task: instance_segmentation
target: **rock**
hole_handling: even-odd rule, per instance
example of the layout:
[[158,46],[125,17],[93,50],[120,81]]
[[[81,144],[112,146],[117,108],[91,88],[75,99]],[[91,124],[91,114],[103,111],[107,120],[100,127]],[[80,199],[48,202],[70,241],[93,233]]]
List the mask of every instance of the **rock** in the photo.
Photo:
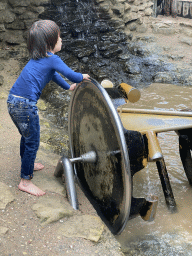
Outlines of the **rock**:
[[38,7],[34,6],[31,6],[31,11],[34,12],[38,13],[39,14],[43,13],[45,10],[46,9],[42,6],[36,6]]
[[[54,173],[47,173],[43,171],[36,171],[34,174],[33,180],[34,184],[41,188],[44,191],[48,191],[59,194],[63,196],[66,196],[66,192],[64,184],[62,184],[60,180],[55,177],[54,178]],[[59,161],[59,156],[58,159]]]
[[134,74],[139,74],[141,71],[139,65],[135,64],[126,62],[125,65],[125,69],[127,73]]
[[3,10],[5,10],[7,7],[7,3],[5,2],[6,3],[0,2],[0,11]]
[[131,23],[127,25],[127,29],[128,27],[130,31],[136,31],[137,27],[135,23]]
[[127,23],[131,21],[137,20],[140,16],[138,13],[128,13],[126,14],[125,14],[123,18],[125,23]]
[[[0,51],[0,59],[8,60],[9,58],[9,52],[7,51]],[[1,34],[0,36],[0,42],[1,40]]]
[[[34,22],[34,19],[26,19],[28,20],[24,20],[24,24],[25,24],[27,30],[31,27]],[[28,32],[27,31],[27,33],[28,33]],[[26,36],[26,38],[27,38],[27,37]]]
[[143,44],[145,43],[136,42],[134,43],[130,43],[129,46],[129,50],[133,55],[140,56],[145,56],[149,54],[149,50],[147,49],[146,45]]
[[110,7],[110,3],[107,1],[103,2],[105,1],[101,0],[104,1],[100,3],[100,8],[101,6],[103,10],[107,12],[110,12],[111,11]]
[[188,38],[182,38],[181,37],[180,42],[191,46],[192,44],[192,39]]
[[19,30],[21,29],[22,31],[25,27],[24,22],[19,20],[15,20],[15,21],[11,23],[6,25],[6,29],[10,29]]
[[172,81],[173,80],[171,75],[166,72],[159,72],[155,75],[154,80],[154,82],[157,83],[171,83]]
[[4,81],[4,77],[0,75],[0,85],[3,85]]
[[67,201],[63,199],[59,199],[61,198],[59,196],[55,194],[54,196],[44,196],[39,198],[37,203],[32,206],[32,208],[35,212],[38,218],[40,218],[41,225],[45,226],[53,222],[55,222],[65,217],[69,217],[73,215],[73,209]]
[[181,27],[185,27],[192,28],[192,23],[190,22],[185,21],[185,19],[184,19],[179,23]]
[[0,23],[12,23],[15,19],[16,15],[15,17],[15,14],[7,10],[3,10],[1,11],[0,12]]
[[51,0],[33,0],[32,3],[32,4],[37,6],[50,4],[51,2]]
[[173,28],[169,27],[159,27],[158,25],[154,25],[152,26],[153,28],[153,33],[157,34],[161,34],[168,35],[175,34],[176,32],[177,31]]
[[101,3],[105,1],[103,0],[96,0],[97,3]]
[[134,12],[138,12],[138,7],[133,5],[131,8],[131,11]]
[[137,32],[140,33],[145,33],[148,29],[147,25],[145,24],[143,24],[137,27]]
[[30,5],[30,0],[8,0],[9,4],[13,7],[26,7]]
[[184,32],[182,33],[189,37],[192,37],[192,30],[190,29],[184,29],[180,32]]
[[26,7],[15,7],[13,10],[13,12],[20,15],[21,14],[22,14],[26,11]]
[[40,142],[40,145],[41,149],[42,149],[46,152],[53,152],[53,147],[50,145],[46,143],[42,142]]
[[131,9],[131,5],[127,3],[126,4],[125,2],[124,7],[125,12]]
[[184,55],[167,55],[167,57],[171,59],[176,61],[184,58]]
[[144,12],[146,16],[151,16],[153,12],[154,11],[150,8],[147,8],[147,10],[146,8]]
[[0,235],[3,235],[7,233],[9,229],[5,227],[1,226],[0,227]]
[[111,8],[115,14],[119,15],[123,15],[124,13],[124,5],[120,3],[119,3],[115,5]]
[[14,31],[7,31],[2,34],[0,34],[0,39],[2,39],[8,43],[13,44],[20,44],[26,41],[24,40],[23,36],[23,32],[21,31],[16,31],[12,30]]
[[40,99],[39,98],[37,105],[37,106],[39,109],[39,110],[43,111],[47,110],[47,106],[44,100]]
[[92,241],[97,242],[100,238],[104,229],[104,225],[99,217],[88,215],[84,215],[80,216],[74,216],[70,218],[65,222],[63,224],[59,229],[58,232],[63,235],[67,237],[79,237],[87,239]]
[[5,31],[5,27],[4,24],[0,24],[0,32],[4,32]]
[[4,70],[4,65],[2,64],[0,64],[0,71]]
[[36,13],[28,11],[29,12],[23,12],[25,13],[21,14],[19,18],[22,20],[28,20],[33,19],[34,20],[38,18],[38,13]]
[[134,2],[134,5],[139,6],[141,4],[140,0],[136,0],[134,1],[130,0],[127,2]]
[[11,192],[10,191],[9,187],[5,184],[1,182],[0,183],[0,209],[5,209],[7,205],[8,204],[15,200],[15,198]]
[[145,5],[143,4],[139,6],[138,7],[139,12],[140,11],[144,11],[145,9]]

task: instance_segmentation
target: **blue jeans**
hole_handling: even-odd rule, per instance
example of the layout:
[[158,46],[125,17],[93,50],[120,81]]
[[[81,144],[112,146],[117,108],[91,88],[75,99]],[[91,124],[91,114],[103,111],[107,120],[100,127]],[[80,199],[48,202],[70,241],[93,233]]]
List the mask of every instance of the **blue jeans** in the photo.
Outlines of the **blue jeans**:
[[20,146],[21,166],[21,178],[28,179],[32,179],[33,176],[34,164],[40,141],[40,127],[39,122],[38,109],[35,102],[25,98],[19,97],[9,94],[7,102],[8,111],[21,136]]

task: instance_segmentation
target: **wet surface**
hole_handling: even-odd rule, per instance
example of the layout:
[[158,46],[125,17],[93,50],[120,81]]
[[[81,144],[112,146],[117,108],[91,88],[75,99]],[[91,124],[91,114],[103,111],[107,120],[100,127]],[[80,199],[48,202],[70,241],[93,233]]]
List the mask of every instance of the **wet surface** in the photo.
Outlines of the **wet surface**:
[[[148,163],[146,168],[135,174],[133,181],[134,183],[134,188],[133,195],[136,197],[149,197],[154,195],[159,197],[156,217],[154,221],[150,222],[146,222],[141,219],[141,217],[137,217],[133,220],[129,220],[125,229],[122,234],[116,237],[121,244],[125,255],[160,255],[164,256],[171,255],[192,255],[192,226],[191,222],[192,198],[192,188],[189,184],[183,169],[179,154],[178,137],[175,132],[165,132],[158,135],[160,146],[164,157],[177,207],[177,212],[172,213],[167,209],[157,169],[155,163]],[[172,85],[160,84],[154,84],[149,87],[141,90],[141,99],[136,104],[127,104],[128,107],[137,108],[141,108],[159,110],[174,110],[179,111],[186,108],[192,108],[191,97],[192,99],[192,87],[181,87]]]

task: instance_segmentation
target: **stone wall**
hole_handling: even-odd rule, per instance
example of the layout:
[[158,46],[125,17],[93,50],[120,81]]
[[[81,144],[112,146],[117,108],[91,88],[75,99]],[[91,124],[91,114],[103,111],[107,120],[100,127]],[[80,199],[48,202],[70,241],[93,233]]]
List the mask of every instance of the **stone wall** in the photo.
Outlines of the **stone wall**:
[[[26,45],[26,31],[31,25],[34,21],[38,20],[40,14],[44,12],[46,6],[53,2],[53,1],[49,0],[1,0],[0,5],[0,48],[3,49],[10,48],[10,46],[18,48],[17,46],[22,46]],[[96,3],[102,7],[104,11],[108,12],[112,19],[119,23],[122,30],[127,28],[131,29],[135,29],[135,21],[139,25],[139,29],[145,29],[142,25],[142,18],[151,16],[153,12],[152,8],[153,4],[151,1],[145,0],[105,0],[107,1],[100,0],[96,0]],[[1,52],[0,57],[6,58],[7,55],[6,52]],[[54,1],[56,3],[58,1]]]
[[[7,49],[14,46],[26,46],[26,31],[31,25],[34,21],[38,20],[39,14],[43,13],[46,5],[50,3],[50,0],[1,0],[0,3],[0,49]],[[1,51],[0,53],[0,57],[7,58],[7,52]]]
[[[143,19],[147,18],[148,17],[153,16],[154,11],[153,10],[154,3],[152,1],[148,0],[105,0],[107,1],[100,0],[96,0],[97,3],[106,11],[110,14],[111,18],[117,21],[121,24],[123,29],[135,27],[135,24],[132,23],[137,22],[136,24],[141,25],[143,24]],[[144,29],[139,26],[138,30],[141,29]]]

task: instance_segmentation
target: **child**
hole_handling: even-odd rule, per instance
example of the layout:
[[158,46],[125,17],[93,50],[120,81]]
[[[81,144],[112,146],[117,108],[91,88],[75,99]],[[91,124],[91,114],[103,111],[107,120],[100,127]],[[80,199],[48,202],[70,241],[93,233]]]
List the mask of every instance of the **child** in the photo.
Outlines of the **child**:
[[[83,74],[72,71],[55,53],[60,51],[62,46],[62,41],[60,37],[60,30],[56,23],[50,20],[40,20],[33,24],[29,31],[27,45],[31,58],[24,68],[16,81],[10,91],[7,102],[8,106],[8,111],[21,136],[20,146],[21,166],[21,180],[18,188],[21,190],[36,196],[40,196],[46,193],[32,183],[33,171],[43,169],[43,165],[39,163],[34,163],[39,146],[40,140],[40,129],[38,111],[36,104],[46,84],[51,80],[55,82],[64,89],[69,90],[74,90],[77,82],[78,83],[85,79],[89,79],[89,74]],[[56,71],[57,71],[74,83],[70,86]]]

